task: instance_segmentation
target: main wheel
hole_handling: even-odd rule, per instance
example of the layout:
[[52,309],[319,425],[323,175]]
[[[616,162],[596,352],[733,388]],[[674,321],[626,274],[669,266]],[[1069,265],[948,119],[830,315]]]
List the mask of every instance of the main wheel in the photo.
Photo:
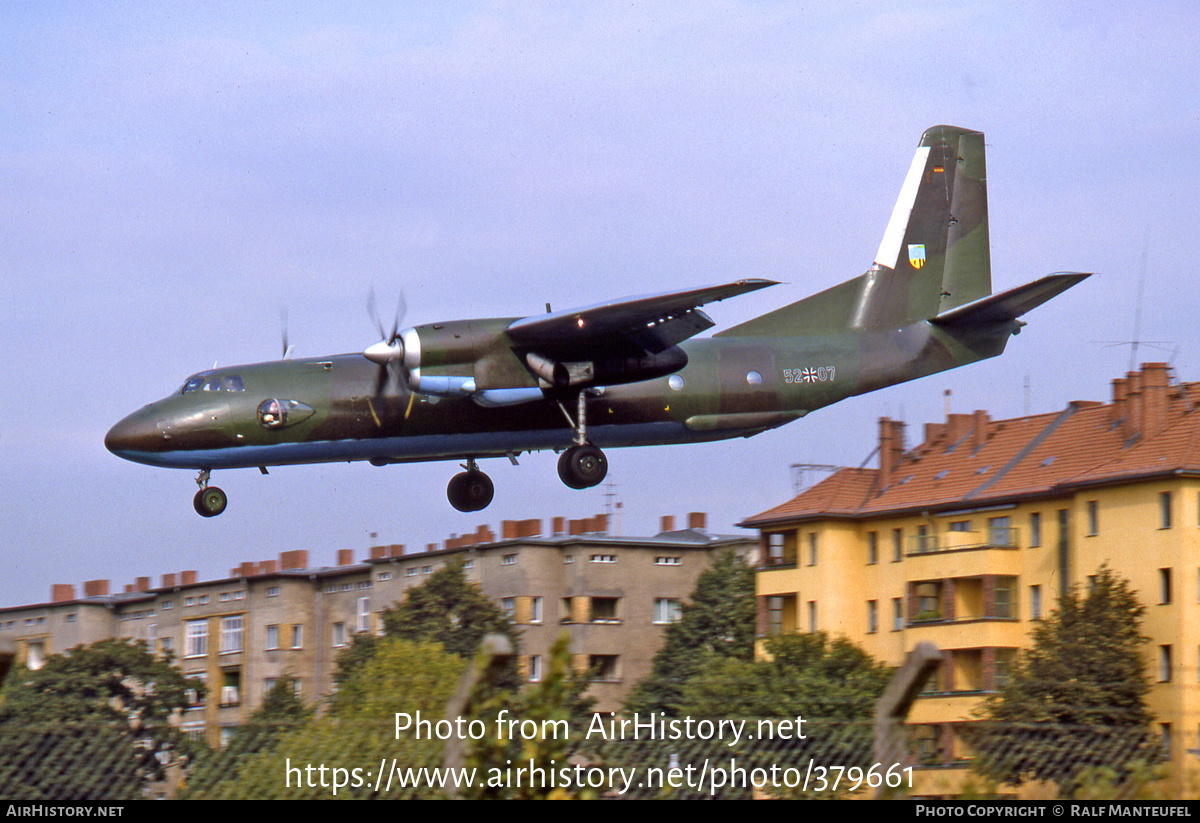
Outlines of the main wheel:
[[590,445],[572,446],[559,457],[558,468],[559,476],[563,483],[572,489],[583,489],[593,487],[599,484],[605,479],[607,472],[607,460],[600,448]]
[[464,512],[478,511],[487,507],[493,499],[494,493],[494,486],[489,476],[479,470],[462,472],[454,476],[449,483],[447,489],[448,500],[455,509]]
[[204,517],[214,517],[222,513],[227,505],[227,496],[222,490],[216,487],[209,486],[198,491],[194,498],[194,507],[197,513]]

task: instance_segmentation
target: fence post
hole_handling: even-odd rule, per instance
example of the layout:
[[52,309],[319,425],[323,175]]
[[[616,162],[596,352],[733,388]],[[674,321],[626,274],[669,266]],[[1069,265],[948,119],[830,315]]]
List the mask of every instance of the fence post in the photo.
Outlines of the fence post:
[[[513,653],[513,646],[508,637],[498,634],[489,634],[483,638],[479,650],[471,664],[463,674],[456,690],[446,707],[446,719],[454,724],[457,718],[462,716],[471,695],[477,684],[484,679],[494,680],[501,674]],[[451,735],[445,744],[443,764],[447,771],[461,768],[465,765],[466,741],[458,735]],[[451,799],[458,799],[460,789],[455,785],[448,788]]]
[[[874,749],[874,763],[888,766],[908,761],[909,755],[907,736],[904,731],[905,722],[912,705],[920,693],[928,679],[942,661],[943,654],[932,642],[921,642],[905,656],[905,660],[877,702],[874,715],[875,728]],[[875,798],[883,797],[887,789],[884,784],[875,789]]]

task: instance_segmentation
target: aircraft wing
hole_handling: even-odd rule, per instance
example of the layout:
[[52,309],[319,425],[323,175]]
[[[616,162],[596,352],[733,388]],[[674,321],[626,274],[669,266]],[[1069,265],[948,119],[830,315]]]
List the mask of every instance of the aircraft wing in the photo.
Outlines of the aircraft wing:
[[698,306],[775,285],[776,281],[754,278],[726,284],[663,294],[625,298],[574,310],[553,312],[519,319],[508,326],[507,333],[516,344],[566,354],[586,359],[598,352],[641,351],[657,354],[713,326],[713,322]]

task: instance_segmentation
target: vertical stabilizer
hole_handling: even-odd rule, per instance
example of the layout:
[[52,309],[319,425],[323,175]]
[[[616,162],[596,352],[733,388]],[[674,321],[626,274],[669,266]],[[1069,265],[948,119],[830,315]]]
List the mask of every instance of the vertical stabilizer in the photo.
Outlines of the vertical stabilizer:
[[933,126],[922,135],[871,268],[864,274],[805,299],[722,332],[717,336],[783,335],[851,328],[897,327],[936,316],[991,294],[984,133],[951,126]]
[[924,132],[870,271],[865,276],[851,323],[854,327],[878,327],[933,317],[941,312],[990,294],[991,286],[988,234],[984,134],[950,126],[936,126]]

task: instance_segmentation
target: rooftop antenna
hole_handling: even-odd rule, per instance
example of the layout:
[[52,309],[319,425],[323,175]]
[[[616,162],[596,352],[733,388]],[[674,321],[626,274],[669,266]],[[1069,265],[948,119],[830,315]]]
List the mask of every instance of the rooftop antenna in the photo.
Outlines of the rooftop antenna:
[[1133,372],[1137,366],[1137,355],[1140,333],[1140,327],[1147,262],[1149,233],[1150,229],[1147,223],[1144,238],[1135,310],[1135,316],[1130,360],[1128,372]]
[[617,516],[622,508],[621,502],[617,500],[617,486],[612,480],[608,480],[605,484],[605,489],[604,496],[606,499],[605,505],[610,532],[614,536],[620,536],[620,529],[617,520]]

